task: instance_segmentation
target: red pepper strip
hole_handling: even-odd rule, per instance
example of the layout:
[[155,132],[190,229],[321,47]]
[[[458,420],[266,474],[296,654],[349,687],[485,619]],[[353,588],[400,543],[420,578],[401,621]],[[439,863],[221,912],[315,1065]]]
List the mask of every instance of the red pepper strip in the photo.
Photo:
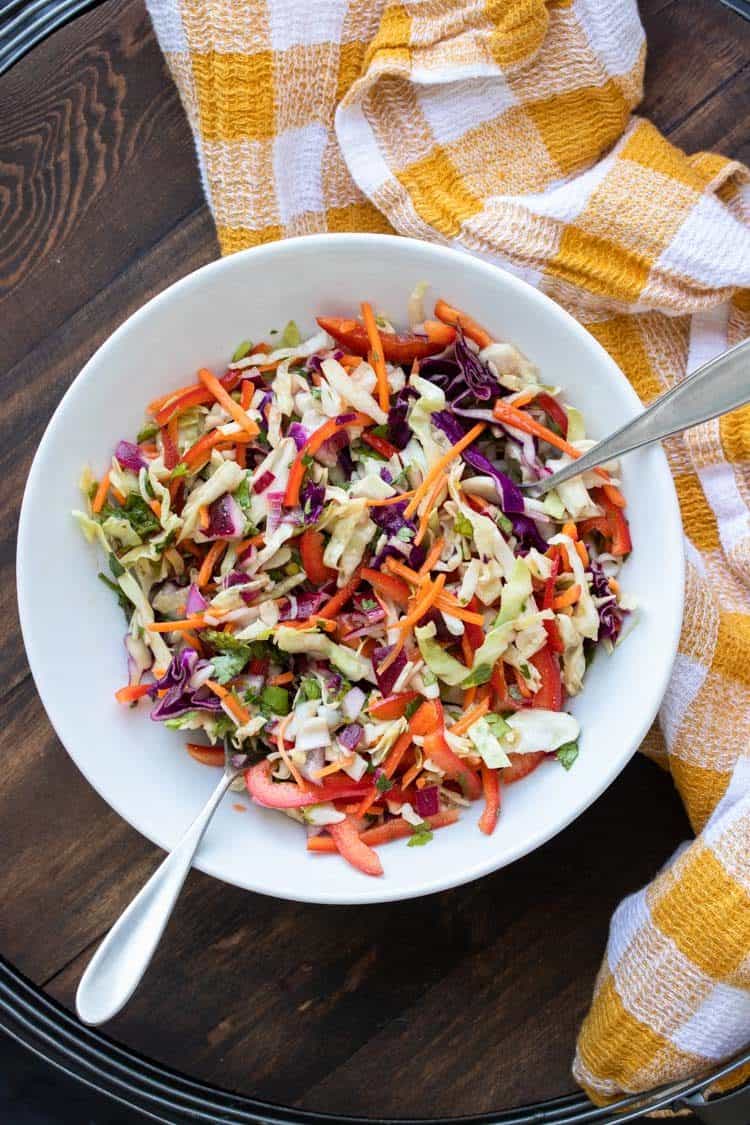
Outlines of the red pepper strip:
[[435,304],[435,315],[446,324],[460,327],[466,337],[472,340],[481,348],[488,346],[492,341],[492,337],[472,318],[465,313],[449,305],[442,299]]
[[337,592],[323,608],[319,612],[316,616],[326,619],[331,619],[335,617],[339,611],[351,597],[358,587],[361,582],[363,575],[361,570],[356,570],[349,582]]
[[410,705],[419,698],[419,693],[412,691],[394,693],[369,705],[369,712],[372,717],[380,721],[394,720],[402,717]]
[[503,784],[510,784],[520,780],[535,770],[547,756],[542,750],[523,754],[510,753],[508,756],[512,764],[502,770],[502,778]]
[[116,700],[121,703],[131,703],[141,698],[154,688],[154,684],[142,684],[138,685],[127,685],[116,692],[115,695]]
[[592,491],[592,497],[604,510],[610,529],[612,553],[618,555],[627,555],[632,549],[632,542],[627,521],[621,507],[612,501],[604,488],[598,488]]
[[364,792],[369,786],[369,781],[355,782],[347,777],[335,777],[327,779],[324,785],[311,785],[307,791],[301,790],[297,784],[292,782],[276,782],[272,780],[271,773],[274,764],[265,759],[245,771],[245,782],[249,793],[257,802],[265,807],[276,808],[290,808],[301,807],[308,804],[362,796]]
[[378,435],[365,431],[362,435],[362,441],[367,445],[380,454],[388,459],[398,454],[397,448],[388,441]]
[[367,568],[362,568],[361,577],[375,589],[389,597],[399,605],[406,607],[410,594],[409,588],[405,582],[395,576]]
[[554,397],[546,393],[536,394],[533,400],[534,404],[538,405],[547,415],[549,419],[555,423],[561,431],[562,437],[567,439],[568,429],[569,423],[567,413]]
[[[414,827],[401,817],[364,830],[360,835],[361,840],[372,847],[397,840],[411,837],[414,833]],[[424,817],[425,822],[432,831],[456,823],[459,817],[458,809],[448,809],[431,816]],[[307,844],[307,850],[322,853],[335,853],[337,849],[331,837],[322,835],[309,837]]]
[[336,418],[331,419],[312,433],[303,446],[298,452],[291,469],[283,502],[285,507],[291,507],[299,504],[300,490],[306,469],[304,458],[315,454],[325,442],[345,428],[350,425],[361,426],[372,424],[372,419],[367,415],[360,413],[349,414],[343,416],[348,420],[342,423]]
[[383,872],[382,863],[374,850],[361,839],[353,822],[348,819],[328,826],[330,834],[339,853],[354,867],[369,876],[381,876]]
[[322,533],[310,527],[303,532],[298,541],[302,565],[310,581],[319,586],[336,578],[336,571],[325,564],[323,560],[325,541]]
[[442,731],[444,727],[444,715],[441,702],[437,700],[426,700],[415,713],[410,720],[410,729],[413,735],[424,735],[432,731]]
[[268,670],[270,662],[267,658],[256,658],[251,660],[248,669],[249,675],[261,676],[265,676]]
[[[389,752],[383,764],[382,768],[386,777],[392,777],[405,754],[412,742],[412,732],[411,728],[401,734]],[[358,816],[364,816],[380,795],[376,785],[370,783],[370,787],[358,810]]]
[[[545,582],[542,603],[542,610],[551,609],[554,603],[556,578],[560,567],[560,557],[556,554],[552,561],[550,577]],[[543,623],[548,640],[548,646],[553,652],[562,653],[564,649],[557,624],[554,620],[544,620]]]
[[482,786],[475,772],[451,750],[446,741],[443,732],[439,730],[424,735],[423,752],[425,759],[429,759],[450,778],[458,782],[465,797],[474,800],[481,796]]
[[178,450],[167,427],[161,426],[161,435],[163,450],[164,467],[170,471],[174,469],[180,459]]
[[500,809],[500,792],[498,770],[488,768],[483,762],[481,768],[482,784],[485,801],[485,807],[479,821],[479,827],[482,832],[488,835],[492,834],[496,826]]
[[[481,626],[471,622],[464,622],[464,635],[473,652],[480,648],[484,641],[485,635],[484,629]],[[476,597],[474,595],[466,607],[471,612],[481,612],[483,608]]]
[[[418,336],[409,334],[399,335],[388,333],[381,333],[382,350],[386,360],[397,365],[406,366],[417,360],[441,352],[455,340],[455,329],[434,321],[426,321],[424,327],[426,336]],[[371,348],[365,327],[356,320],[331,317],[316,318],[319,326],[330,335],[349,353],[365,358]]]
[[186,745],[188,752],[192,758],[202,764],[217,767],[223,767],[225,763],[225,753],[222,747],[207,746],[198,744],[188,743]]
[[563,702],[563,692],[559,661],[548,645],[530,658],[530,662],[537,670],[541,677],[541,688],[533,695],[531,706],[535,708],[556,711],[561,711]]

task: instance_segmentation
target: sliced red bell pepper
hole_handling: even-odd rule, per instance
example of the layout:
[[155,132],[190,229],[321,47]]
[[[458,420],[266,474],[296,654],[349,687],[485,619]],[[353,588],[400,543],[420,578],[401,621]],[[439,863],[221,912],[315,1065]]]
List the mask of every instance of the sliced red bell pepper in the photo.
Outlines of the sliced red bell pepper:
[[398,449],[388,441],[382,437],[365,430],[362,435],[362,441],[376,452],[388,459],[399,453]]
[[444,731],[444,715],[441,701],[432,699],[424,701],[409,721],[409,727],[412,735],[424,735],[434,731]]
[[298,541],[302,565],[310,581],[319,586],[330,580],[335,579],[337,572],[325,564],[323,559],[325,542],[322,532],[309,528],[303,532]]
[[556,424],[560,430],[563,438],[567,438],[568,430],[568,417],[566,412],[562,406],[558,403],[554,397],[546,393],[542,393],[536,395],[533,401],[538,406],[547,414],[548,418]]
[[198,744],[188,743],[186,745],[188,752],[192,758],[202,764],[215,767],[223,767],[225,763],[225,754],[223,748],[218,746],[207,746]]
[[285,507],[291,507],[299,504],[301,487],[306,469],[306,458],[314,455],[325,442],[348,426],[362,426],[372,424],[372,419],[367,415],[353,412],[330,420],[313,432],[298,452],[290,472],[283,502]]
[[321,785],[310,784],[308,789],[302,790],[295,782],[275,782],[271,776],[273,764],[267,760],[263,760],[245,771],[245,781],[248,791],[258,804],[271,808],[297,808],[311,804],[361,796],[369,789],[369,781],[354,782],[347,777],[333,777],[328,779]]
[[362,578],[368,582],[372,587],[390,598],[398,604],[405,607],[408,602],[410,594],[409,587],[403,580],[392,575],[368,568],[363,568],[360,573]]
[[171,471],[175,468],[180,458],[178,450],[167,427],[163,426],[161,429],[161,435],[163,450],[163,459],[165,468]]
[[546,757],[545,751],[533,751],[525,754],[508,753],[511,765],[502,770],[502,782],[506,785],[520,780],[528,775],[536,769]]
[[497,769],[491,769],[482,762],[481,769],[482,785],[485,801],[485,806],[479,821],[479,827],[482,832],[488,835],[492,834],[496,826],[500,809],[500,790],[498,773]]
[[[365,843],[373,847],[400,839],[409,838],[414,834],[414,827],[401,817],[398,817],[371,828],[365,829],[360,835],[360,839]],[[432,831],[456,823],[459,818],[458,809],[447,809],[434,815],[425,817],[424,821]],[[333,854],[337,850],[332,838],[323,834],[309,837],[307,843],[307,849],[312,852]]]
[[366,843],[361,839],[355,825],[347,819],[338,823],[329,825],[328,829],[341,856],[345,859],[354,867],[369,876],[381,876],[383,872],[382,864],[376,852]]
[[423,735],[423,752],[425,759],[429,759],[451,779],[459,783],[465,797],[474,800],[481,796],[482,786],[475,772],[460,758],[449,747],[442,731],[438,730]]
[[395,693],[371,703],[368,709],[371,716],[379,721],[392,720],[401,718],[412,703],[420,698],[419,693],[412,691]]
[[555,711],[561,711],[563,703],[563,693],[561,673],[557,656],[551,651],[550,646],[546,646],[530,658],[530,662],[537,670],[541,677],[541,688],[532,696],[531,707]]
[[[401,335],[383,332],[380,335],[384,357],[388,362],[403,366],[409,365],[414,361],[441,352],[455,340],[455,329],[434,321],[427,321],[424,326],[425,336],[409,334]],[[365,327],[356,320],[332,317],[321,317],[317,319],[318,325],[331,336],[346,352],[366,358],[370,350],[370,342]]]
[[604,509],[610,530],[612,553],[616,555],[625,555],[631,552],[632,544],[628,522],[621,507],[613,503],[604,488],[592,490],[592,498]]
[[[480,648],[484,641],[485,637],[484,629],[479,625],[472,622],[464,622],[464,634],[473,652]],[[476,596],[473,596],[466,607],[468,611],[481,613],[483,608]]]

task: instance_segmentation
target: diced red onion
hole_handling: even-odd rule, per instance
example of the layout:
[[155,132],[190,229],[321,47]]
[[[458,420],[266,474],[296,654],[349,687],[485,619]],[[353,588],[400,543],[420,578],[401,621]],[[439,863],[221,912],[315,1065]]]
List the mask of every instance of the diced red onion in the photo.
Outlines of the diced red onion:
[[240,538],[244,532],[245,520],[241,508],[231,495],[227,493],[213,502],[208,509],[209,523],[203,534],[207,540]]
[[320,779],[315,777],[316,772],[325,767],[325,752],[322,746],[307,751],[304,764],[299,767],[302,775],[305,779],[320,784]]
[[131,442],[125,441],[120,441],[117,446],[115,452],[115,458],[123,469],[127,469],[138,473],[140,469],[148,467],[148,462],[137,445]]
[[403,649],[386,670],[381,674],[378,669],[380,665],[390,654],[393,646],[384,646],[373,649],[372,661],[378,688],[383,696],[391,695],[394,685],[407,662],[406,654]]
[[358,723],[353,723],[340,729],[337,733],[337,737],[341,745],[350,752],[355,750],[359,744],[363,736],[364,732],[362,726]]
[[294,422],[290,424],[287,432],[287,436],[293,439],[298,450],[302,449],[309,437],[308,431],[298,422]]
[[267,523],[267,533],[269,534],[277,529],[282,521],[284,492],[267,492],[266,499],[268,504]]
[[201,613],[207,608],[208,602],[201,593],[197,586],[193,583],[190,587],[187,597],[185,609],[186,616],[192,616]]
[[359,715],[366,700],[366,696],[363,690],[357,687],[353,687],[346,693],[341,702],[342,713],[347,720],[352,721]]
[[415,810],[420,816],[425,817],[439,814],[439,793],[438,786],[434,786],[428,786],[422,789],[418,789],[415,796],[414,803]]
[[252,487],[255,494],[262,492],[270,486],[275,481],[275,474],[266,469],[254,483]]

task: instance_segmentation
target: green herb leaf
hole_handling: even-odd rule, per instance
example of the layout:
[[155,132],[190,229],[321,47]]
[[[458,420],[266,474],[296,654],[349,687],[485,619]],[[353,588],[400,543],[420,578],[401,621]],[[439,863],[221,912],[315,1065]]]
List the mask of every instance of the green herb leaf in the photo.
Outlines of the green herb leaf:
[[130,600],[118,584],[114,582],[107,576],[99,571],[98,577],[115,595],[119,604],[125,613],[126,620],[130,620],[133,607]]
[[243,340],[237,347],[231,357],[231,362],[237,362],[246,357],[251,351],[253,346],[251,340]]
[[386,439],[388,438],[388,427],[386,424],[383,424],[372,427],[369,432],[373,435]]
[[170,473],[170,480],[177,480],[185,477],[188,473],[188,465],[181,460]]
[[413,716],[422,704],[423,700],[420,696],[407,704],[404,714],[407,720]]
[[138,432],[136,439],[137,443],[145,442],[156,436],[159,432],[159,427],[153,423],[148,423]]
[[456,530],[459,534],[470,538],[473,533],[473,526],[471,520],[460,511],[455,518],[454,525]]
[[378,603],[373,599],[367,598],[363,598],[360,603],[361,609],[365,612],[378,609]]
[[111,510],[110,514],[114,514],[125,517],[142,539],[153,533],[161,530],[161,524],[149,506],[138,493],[130,492],[127,497],[125,505],[121,509]]
[[393,782],[383,773],[376,779],[375,786],[378,792],[382,794],[387,792],[393,788]]
[[579,748],[577,740],[562,745],[557,749],[556,754],[557,758],[566,770],[570,770],[577,758],[579,753]]
[[282,715],[288,715],[290,708],[290,702],[289,693],[286,688],[276,685],[269,685],[264,688],[261,694],[261,706],[262,710],[275,714]]
[[110,570],[114,577],[116,578],[125,573],[125,569],[114,554],[110,554],[108,558]]
[[303,695],[306,700],[318,699],[322,697],[322,689],[320,683],[316,677],[304,677],[301,682],[300,687]]
[[225,684],[240,674],[244,668],[247,662],[247,657],[240,653],[224,653],[212,656],[211,661],[214,669],[213,678],[220,684]]
[[218,652],[238,653],[244,653],[247,660],[251,655],[251,645],[238,639],[231,634],[215,630],[201,630],[201,640],[205,642],[211,649]]
[[313,463],[313,459],[312,455],[308,454],[303,454],[302,459],[301,457],[301,462],[304,467],[310,467]]
[[413,826],[413,833],[411,837],[408,841],[407,846],[412,847],[424,846],[433,840],[433,833],[428,823],[423,821],[418,825]]

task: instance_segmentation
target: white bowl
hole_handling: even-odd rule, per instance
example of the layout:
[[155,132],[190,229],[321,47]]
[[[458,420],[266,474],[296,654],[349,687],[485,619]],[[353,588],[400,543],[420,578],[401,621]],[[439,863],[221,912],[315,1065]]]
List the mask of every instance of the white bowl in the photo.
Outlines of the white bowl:
[[[497,334],[513,341],[540,367],[544,381],[564,386],[569,400],[584,412],[592,436],[603,436],[640,411],[638,399],[619,369],[594,339],[556,304],[510,274],[459,252],[401,238],[376,235],[322,235],[273,243],[209,264],[167,289],[127,320],[95,354],[70,387],[51,420],[33,462],[23,500],[18,539],[18,594],[22,629],[32,673],[47,713],[68,753],[101,796],[133,826],[162,848],[173,847],[218,780],[216,772],[193,761],[184,750],[185,736],[150,721],[146,708],[126,709],[115,703],[114,691],[126,681],[122,614],[111,593],[96,578],[98,559],[69,514],[81,502],[76,485],[85,462],[100,474],[120,438],[130,438],[141,427],[146,402],[191,379],[200,365],[221,369],[240,339],[260,339],[292,318],[311,333],[316,314],[350,315],[365,298],[403,324],[409,292],[421,280]],[[477,829],[482,801],[463,813],[459,824],[437,832],[429,847],[407,848],[404,841],[382,848],[385,876],[369,879],[337,857],[307,854],[302,827],[282,815],[250,805],[247,796],[228,795],[210,827],[196,862],[203,871],[241,887],[287,899],[334,904],[392,901],[431,893],[475,879],[528,853],[561,830],[592,803],[622,770],[649,728],[666,687],[680,632],[683,590],[682,534],[676,497],[664,454],[657,448],[629,456],[623,474],[635,550],[622,573],[622,585],[640,599],[639,622],[611,657],[599,653],[572,708],[582,723],[581,754],[569,774],[554,760],[503,793],[502,814],[491,838]],[[243,816],[232,806],[239,801],[248,806]]]

